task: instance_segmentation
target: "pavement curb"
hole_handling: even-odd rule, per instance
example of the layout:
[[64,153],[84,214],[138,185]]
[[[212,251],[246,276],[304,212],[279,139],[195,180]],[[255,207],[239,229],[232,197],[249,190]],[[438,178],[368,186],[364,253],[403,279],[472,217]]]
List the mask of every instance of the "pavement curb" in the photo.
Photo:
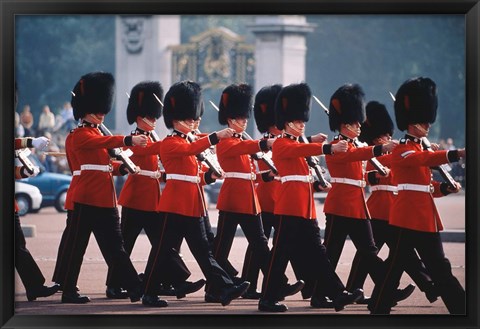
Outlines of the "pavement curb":
[[[464,243],[466,239],[465,238],[465,231],[463,230],[446,230],[440,232],[441,238],[442,238],[442,242],[453,242]],[[236,232],[235,236],[241,237],[245,237],[243,230],[239,227],[238,226]],[[320,228],[321,232],[322,240],[325,235],[324,228]],[[212,227],[212,229],[216,236],[216,227]],[[349,239],[349,237],[346,238]]]

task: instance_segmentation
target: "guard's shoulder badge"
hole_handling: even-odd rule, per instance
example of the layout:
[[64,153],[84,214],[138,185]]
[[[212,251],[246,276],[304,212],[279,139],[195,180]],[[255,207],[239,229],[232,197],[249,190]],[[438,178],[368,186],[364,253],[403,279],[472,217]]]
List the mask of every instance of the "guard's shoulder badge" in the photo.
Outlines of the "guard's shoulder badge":
[[401,139],[400,139],[399,143],[402,144],[407,144],[407,139],[403,138]]
[[334,135],[334,140],[339,140],[340,138],[339,134],[338,136],[337,134],[335,137]]

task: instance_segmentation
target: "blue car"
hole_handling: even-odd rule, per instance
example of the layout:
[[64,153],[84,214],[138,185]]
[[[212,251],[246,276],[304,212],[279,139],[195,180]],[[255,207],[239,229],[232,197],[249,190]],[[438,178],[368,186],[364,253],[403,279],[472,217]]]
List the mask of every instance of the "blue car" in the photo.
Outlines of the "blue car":
[[21,181],[35,186],[39,189],[43,197],[41,207],[54,206],[58,212],[67,212],[64,208],[66,194],[73,176],[63,174],[48,172],[35,155],[31,154],[29,157],[33,164],[40,167],[40,173],[36,176],[23,179]]

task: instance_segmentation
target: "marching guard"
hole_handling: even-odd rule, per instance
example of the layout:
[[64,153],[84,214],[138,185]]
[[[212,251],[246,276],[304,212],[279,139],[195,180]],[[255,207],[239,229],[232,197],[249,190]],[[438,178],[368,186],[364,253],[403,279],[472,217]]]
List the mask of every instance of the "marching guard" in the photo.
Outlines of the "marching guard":
[[[375,243],[379,251],[385,243],[392,249],[391,230],[389,223],[389,218],[390,210],[398,191],[393,179],[394,173],[391,168],[392,153],[379,156],[377,160],[384,166],[390,169],[390,174],[386,177],[381,175],[376,171],[371,163],[367,163],[365,177],[367,183],[370,187],[371,194],[367,200],[367,204],[371,217],[370,221]],[[366,119],[362,125],[359,140],[373,146],[385,143],[392,139],[394,128],[394,124],[384,104],[374,101],[370,101],[366,106]],[[437,298],[433,285],[432,279],[427,272],[424,265],[415,252],[412,253],[405,265],[405,270],[421,290],[426,294],[427,298],[430,302],[434,302]],[[368,273],[368,269],[358,250],[353,260],[351,270],[347,282],[347,289],[362,288]],[[369,298],[365,298],[364,302],[368,304]]]
[[81,172],[73,194],[74,207],[72,235],[73,246],[63,282],[62,303],[86,303],[90,301],[89,297],[80,295],[76,290],[76,286],[84,254],[87,247],[90,235],[93,232],[104,257],[109,267],[118,266],[122,268],[122,287],[125,287],[132,303],[141,299],[141,284],[136,271],[128,255],[123,248],[123,240],[121,234],[116,195],[113,180],[113,174],[119,175],[128,173],[125,165],[115,161],[111,161],[107,149],[126,146],[139,145],[145,146],[147,142],[146,136],[104,136],[99,129],[107,113],[111,110],[114,94],[114,78],[110,73],[102,72],[93,72],[82,76],[76,84],[72,93],[72,105],[75,117],[82,119],[81,125],[72,133],[71,149],[78,161]]
[[309,119],[311,96],[311,91],[307,84],[301,83],[283,87],[276,100],[276,124],[277,128],[284,131],[282,137],[275,140],[272,150],[272,157],[281,178],[281,184],[275,204],[274,212],[279,221],[273,245],[271,258],[268,271],[264,278],[262,289],[262,296],[257,307],[260,311],[273,312],[285,312],[289,308],[284,304],[279,303],[282,280],[289,259],[295,258],[295,254],[308,254],[310,258],[310,271],[317,280],[317,286],[322,286],[324,292],[333,299],[336,311],[340,311],[348,304],[353,303],[364,295],[360,288],[352,293],[345,292],[345,287],[328,260],[325,248],[322,244],[317,220],[313,194],[313,178],[310,173],[310,169],[305,159],[305,156],[335,153],[334,157],[346,151],[347,146],[345,141],[331,145],[316,141],[325,139],[322,133],[312,136],[312,143],[298,143],[298,137],[304,134],[305,124]]
[[[214,257],[221,266],[225,268],[238,224],[242,229],[252,250],[251,259],[245,258],[242,275],[242,279],[251,282],[259,279],[255,272],[261,267],[265,274],[269,258],[268,241],[264,234],[260,215],[261,209],[254,185],[261,180],[272,180],[268,172],[260,175],[256,175],[256,166],[250,155],[262,151],[268,151],[274,139],[250,140],[242,140],[242,134],[246,128],[251,113],[253,97],[251,85],[243,84],[231,84],[222,91],[219,107],[218,118],[220,125],[226,125],[235,131],[232,137],[224,139],[216,146],[216,154],[221,167],[225,172],[225,179],[219,193],[217,205],[219,216],[214,244]],[[256,290],[249,289],[243,297],[256,299],[260,297]]]
[[390,314],[394,291],[412,252],[418,253],[433,281],[438,293],[451,314],[465,314],[466,309],[465,291],[457,279],[452,273],[451,265],[444,253],[440,233],[443,228],[440,216],[436,208],[433,198],[459,192],[461,185],[455,181],[452,188],[447,182],[432,181],[431,167],[436,167],[449,162],[454,162],[466,156],[466,149],[429,151],[423,146],[430,127],[435,122],[438,105],[436,83],[428,77],[410,78],[400,86],[395,97],[395,116],[398,129],[406,132],[399,145],[393,150],[391,167],[394,173],[394,180],[399,191],[392,205],[389,221],[393,231],[393,246],[386,261],[387,270],[385,275],[375,286],[369,308],[372,314]]
[[[28,301],[33,301],[40,297],[47,297],[53,295],[59,290],[59,286],[56,284],[52,286],[44,286],[45,278],[26,246],[26,240],[22,229],[18,212],[19,208],[15,199],[14,207],[15,211],[14,215],[15,243],[15,267],[25,288]],[[16,138],[14,141],[14,150],[21,153],[21,149],[34,148],[40,150],[46,148],[49,142],[48,138],[42,136],[37,138],[26,137],[24,138]],[[23,164],[14,168],[15,179],[19,179],[34,176],[38,174],[40,169],[31,163]],[[15,93],[14,97],[15,101],[14,108],[16,109],[18,102],[18,92],[17,85],[15,82]],[[29,162],[28,158],[22,161]]]
[[199,118],[203,102],[200,85],[191,81],[181,81],[171,86],[164,99],[164,120],[167,127],[174,131],[162,141],[160,157],[166,173],[166,184],[160,201],[159,210],[164,218],[164,227],[158,243],[153,246],[149,257],[145,274],[145,291],[141,302],[150,306],[166,306],[160,302],[155,290],[159,284],[159,274],[163,269],[171,249],[177,247],[184,237],[208,282],[221,298],[219,300],[224,307],[234,299],[242,295],[248,288],[249,282],[245,281],[238,285],[234,284],[227,273],[220,267],[213,257],[209,247],[204,224],[205,208],[201,186],[213,181],[211,175],[201,170],[196,155],[209,147],[218,143],[221,139],[230,137],[233,133],[232,129],[226,128],[190,143],[188,134],[193,130],[194,122]]
[[[22,229],[18,212],[19,209],[16,200],[15,203],[15,267],[25,288],[28,301],[33,301],[40,297],[47,297],[56,293],[60,288],[58,284],[50,286],[45,286],[45,278],[26,246],[26,240]],[[27,148],[35,148],[40,150],[45,148],[50,141],[44,136],[36,138],[15,138],[15,150]],[[18,179],[35,176],[39,173],[40,169],[34,165],[33,172],[29,172],[23,164],[22,166],[15,166],[15,179]]]
[[[131,136],[145,135],[148,139],[146,147],[135,146],[129,147],[134,154],[129,158],[142,169],[135,175],[129,175],[121,191],[118,202],[122,206],[121,221],[121,227],[125,250],[130,256],[136,240],[143,228],[152,246],[156,245],[163,229],[163,218],[159,212],[159,206],[161,195],[161,188],[162,174],[159,167],[159,158],[161,141],[156,141],[157,137],[154,130],[158,119],[161,115],[163,107],[160,102],[163,97],[163,89],[160,83],[156,81],[145,81],[139,83],[132,88],[126,113],[129,124],[136,124],[137,128],[132,132]],[[174,292],[177,298],[183,298],[187,294],[198,290],[204,285],[204,281],[200,279],[197,283],[185,282],[191,273],[178,253],[179,245],[171,253],[170,263],[161,271],[162,280],[174,284]],[[107,277],[107,298],[128,298],[126,291],[121,289],[120,282],[122,268],[109,269]]]
[[[326,164],[331,176],[332,187],[326,197],[324,205],[324,212],[326,216],[326,222],[324,243],[332,266],[336,268],[346,240],[347,235],[352,240],[357,250],[366,263],[373,281],[377,282],[382,278],[384,268],[382,259],[377,256],[378,250],[375,244],[370,223],[370,214],[366,204],[364,188],[366,184],[364,177],[363,161],[365,161],[391,151],[396,145],[398,141],[390,141],[382,145],[366,146],[359,145],[357,138],[361,131],[361,124],[365,119],[364,92],[358,84],[345,84],[337,89],[331,97],[329,107],[329,124],[331,131],[339,131],[330,144],[334,145],[341,141],[347,141],[348,145],[347,152],[333,156],[326,155]],[[398,300],[405,299],[413,290],[399,291]],[[317,301],[319,307],[332,307],[332,303],[322,299]],[[385,173],[389,174],[389,169],[385,167]]]

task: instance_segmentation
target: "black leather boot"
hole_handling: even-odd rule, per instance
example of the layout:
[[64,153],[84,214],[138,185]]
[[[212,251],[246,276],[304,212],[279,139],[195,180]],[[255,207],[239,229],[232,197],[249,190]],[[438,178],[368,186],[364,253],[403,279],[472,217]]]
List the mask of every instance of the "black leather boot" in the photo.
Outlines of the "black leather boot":
[[284,304],[279,303],[275,301],[269,300],[260,299],[258,306],[258,310],[260,311],[267,312],[286,312],[289,308]]
[[160,299],[158,296],[154,295],[144,295],[142,298],[142,303],[144,306],[155,307],[166,307],[168,306],[168,302],[165,300]]
[[87,296],[83,296],[81,295],[77,292],[63,292],[61,300],[62,303],[82,304],[84,304],[90,302],[90,298]]
[[126,299],[128,298],[128,294],[127,291],[121,288],[117,287],[107,287],[106,292],[106,294],[107,298],[112,299]]
[[184,298],[186,295],[195,292],[199,290],[204,286],[206,282],[204,279],[201,279],[195,282],[186,281],[177,286],[175,286],[175,294],[178,300],[179,299]]
[[247,281],[245,281],[239,285],[234,285],[225,289],[222,293],[220,297],[220,299],[222,306],[226,306],[229,305],[232,300],[237,298],[244,294],[247,290],[251,284]]
[[42,286],[35,288],[28,289],[26,293],[28,301],[33,301],[37,299],[35,298],[42,297],[46,297],[50,296],[54,294],[58,291],[60,286],[57,284],[52,285],[54,286]]
[[336,312],[343,310],[346,305],[355,303],[359,300],[364,297],[364,293],[362,289],[358,288],[353,291],[352,293],[345,291],[340,294],[333,299],[333,304]]

